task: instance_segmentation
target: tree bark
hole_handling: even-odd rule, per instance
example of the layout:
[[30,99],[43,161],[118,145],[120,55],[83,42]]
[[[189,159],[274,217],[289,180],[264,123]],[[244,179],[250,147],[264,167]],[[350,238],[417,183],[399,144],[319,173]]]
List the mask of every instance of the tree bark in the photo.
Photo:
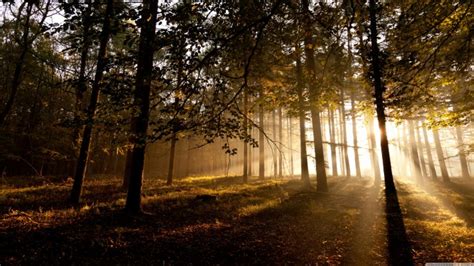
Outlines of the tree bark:
[[433,129],[433,135],[435,143],[435,146],[439,164],[440,165],[442,180],[445,182],[450,182],[450,180],[446,165],[442,147],[441,144],[439,133],[437,129]]
[[[248,176],[252,176],[253,170],[253,161],[254,154],[253,147],[249,147],[248,150],[248,171],[247,169]],[[254,127],[251,127],[250,131],[250,135],[253,139],[254,135]]]
[[374,179],[376,183],[381,182],[381,176],[379,162],[378,156],[376,152],[376,139],[374,131],[374,121],[373,114],[369,114],[367,118],[367,131],[369,142],[369,149],[372,166],[374,173]]
[[319,96],[320,93],[317,87],[316,80],[316,69],[314,57],[314,44],[312,28],[311,13],[309,10],[309,4],[308,0],[302,0],[302,11],[304,14],[304,50],[306,58],[305,64],[308,74],[307,79],[310,97],[310,109],[312,120],[316,163],[317,183],[317,190],[321,192],[327,192],[328,190],[327,180],[324,155],[321,127],[320,112],[319,108],[316,104],[316,100]]
[[110,37],[110,22],[113,10],[113,0],[107,0],[106,11],[100,37],[100,41],[99,50],[97,58],[97,63],[94,81],[92,87],[89,106],[86,114],[87,120],[85,125],[78,159],[77,160],[73,186],[71,192],[70,199],[69,199],[72,204],[77,204],[79,203],[82,190],[83,182],[86,173],[93,128],[95,114],[99,100],[100,88],[107,62],[107,57],[106,55],[108,42]]
[[291,116],[288,116],[288,131],[287,129],[288,137],[289,148],[290,160],[290,176],[293,177],[294,175],[294,166],[293,147],[293,136],[292,138],[293,130],[293,121]]
[[361,177],[360,159],[359,155],[358,142],[358,135],[357,126],[356,115],[355,106],[354,93],[351,93],[351,105],[352,109],[351,111],[352,129],[354,148],[355,165],[356,171],[356,175],[357,177]]
[[334,112],[333,110],[329,108],[328,111],[329,118],[330,146],[331,153],[332,171],[333,176],[338,176],[337,156],[336,148],[335,129]]
[[[272,155],[273,159],[273,176],[276,177],[277,177],[278,162],[277,158],[277,154],[278,150],[277,151],[277,146],[276,144]],[[272,110],[272,136],[275,142],[276,140],[277,142],[277,138],[276,119],[276,114],[275,110]]]
[[377,20],[376,16],[377,8],[375,0],[369,0],[370,26],[370,34],[372,64],[373,78],[375,93],[375,101],[378,124],[379,124],[382,157],[385,187],[388,192],[396,192],[392,172],[390,154],[386,128],[385,103],[384,104],[383,94],[385,89],[382,82],[382,73],[381,69],[379,45],[377,39],[378,35],[377,26]]
[[[245,140],[243,144],[244,145],[243,150],[243,182],[246,183],[248,182],[249,168],[249,157],[248,144]],[[242,22],[242,26],[245,25],[246,15],[248,13],[248,9],[250,8],[248,0],[239,0],[239,17]],[[243,91],[244,101],[244,118],[243,125],[246,135],[248,131],[248,87],[246,86]],[[244,59],[243,61],[245,66],[245,59],[247,56],[248,44],[251,42],[249,33],[245,33],[243,37],[243,43],[242,43]]]
[[458,146],[460,163],[462,176],[464,178],[470,178],[469,170],[467,162],[466,154],[464,150],[464,146],[462,130],[461,130],[460,126],[457,126],[456,129],[457,142]]
[[428,164],[429,166],[431,177],[434,181],[435,180],[437,179],[437,175],[436,170],[434,164],[431,148],[428,137],[428,135],[427,131],[425,127],[422,127],[423,134],[425,147],[427,151]]
[[[21,76],[25,62],[26,56],[29,51],[30,47],[29,32],[30,34],[30,21],[32,13],[33,6],[33,2],[27,2],[26,11],[25,23],[23,28],[23,32],[21,46],[21,51],[18,59],[15,65],[15,69],[13,75],[10,88],[11,90],[5,106],[0,113],[0,126],[3,126],[4,123],[13,106],[18,90],[18,89],[21,84]],[[20,6],[19,11],[19,16],[20,18],[23,8],[24,7]]]
[[414,174],[415,178],[418,182],[421,182],[421,174],[420,161],[416,142],[415,135],[415,131],[414,127],[413,120],[408,120],[409,126],[409,130],[410,142],[411,154],[415,170]]
[[[356,175],[357,177],[361,177],[360,160],[359,155],[358,144],[357,125],[356,116],[355,101],[355,97],[353,81],[353,72],[352,68],[353,62],[352,46],[351,44],[352,40],[352,36],[351,29],[354,16],[347,25],[347,49],[349,65],[349,80],[348,84],[351,91],[350,93],[351,109],[352,135],[353,135],[353,147],[355,163]],[[351,16],[351,13],[346,15]]]
[[[83,14],[83,34],[82,38],[83,44],[81,50],[80,66],[79,73],[78,82],[76,90],[75,115],[74,121],[79,124],[81,114],[83,106],[83,102],[84,94],[87,90],[86,74],[87,62],[89,58],[89,52],[91,41],[91,37],[89,32],[91,25],[91,18],[90,16],[92,4],[88,4]],[[76,125],[73,131],[73,143],[76,148],[79,144],[79,132],[81,127]]]
[[281,178],[283,177],[283,144],[282,146],[283,138],[283,124],[282,109],[281,106],[278,110],[279,125],[278,128],[278,136],[279,144],[278,142],[279,150],[278,152],[279,156],[278,163],[279,161],[278,168],[278,177]]
[[176,139],[176,134],[173,134],[170,145],[170,149],[169,160],[167,178],[167,186],[172,185],[173,179],[174,167],[174,163],[176,146],[177,138]]
[[265,175],[265,159],[264,138],[264,119],[263,96],[263,88],[260,88],[260,93],[259,114],[259,179],[264,179]]
[[298,100],[298,115],[299,119],[300,139],[300,148],[301,170],[301,179],[306,187],[310,186],[308,163],[306,145],[306,136],[305,117],[306,119],[305,111],[304,94],[303,75],[303,71],[301,63],[301,57],[299,44],[297,44],[295,49],[296,53],[296,72]]
[[347,176],[351,176],[351,169],[350,165],[348,149],[347,142],[347,130],[345,114],[345,100],[344,91],[341,87],[341,107],[340,109],[341,117],[342,137],[342,145],[345,169],[345,175]]
[[424,147],[420,132],[420,129],[418,128],[418,124],[416,121],[414,124],[415,128],[416,142],[417,149],[419,154],[420,163],[422,176],[423,177],[425,178],[429,176],[428,172],[427,171],[425,158],[424,153]]
[[155,33],[157,17],[158,0],[144,0],[141,17],[143,21],[141,27],[138,56],[135,90],[134,95],[134,102],[137,103],[138,111],[131,128],[133,140],[131,171],[130,179],[125,209],[132,214],[141,212],[141,202],[142,174],[144,167],[145,151],[147,139],[148,121],[149,121],[150,91],[152,75],[154,49],[155,41]]
[[[243,182],[246,183],[248,182],[248,175],[249,169],[248,171],[249,157],[248,145],[247,141],[242,142],[244,146],[243,157]],[[243,125],[246,135],[248,132],[248,89],[247,86],[244,90],[244,118]]]

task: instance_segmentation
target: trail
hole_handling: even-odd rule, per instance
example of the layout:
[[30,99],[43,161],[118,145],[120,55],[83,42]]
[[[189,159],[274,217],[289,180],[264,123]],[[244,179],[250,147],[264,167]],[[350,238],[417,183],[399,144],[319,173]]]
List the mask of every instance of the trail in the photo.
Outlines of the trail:
[[364,191],[364,201],[359,205],[360,209],[360,213],[357,220],[353,226],[354,230],[353,239],[351,240],[351,244],[345,256],[344,263],[342,264],[353,265],[386,265],[387,261],[386,220],[384,219],[383,206],[383,201],[380,200],[380,187],[376,186],[373,186]]

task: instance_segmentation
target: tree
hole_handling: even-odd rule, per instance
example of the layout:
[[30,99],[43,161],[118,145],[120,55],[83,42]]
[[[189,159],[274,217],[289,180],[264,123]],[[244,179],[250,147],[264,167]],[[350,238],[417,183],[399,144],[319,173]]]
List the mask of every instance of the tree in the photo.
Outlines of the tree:
[[435,143],[435,145],[437,156],[441,171],[442,180],[445,182],[450,182],[449,176],[446,165],[442,147],[441,143],[438,128],[437,130],[436,128],[432,130]]
[[302,0],[301,3],[302,11],[304,15],[303,21],[304,37],[304,51],[306,58],[305,64],[308,75],[307,74],[306,80],[308,84],[311,105],[310,110],[311,112],[316,160],[317,184],[317,190],[324,192],[328,191],[326,171],[325,168],[324,149],[323,148],[320,115],[319,107],[317,105],[316,101],[319,94],[316,83],[316,70],[314,58],[314,44],[312,28],[311,15],[309,8],[309,4],[307,0]]
[[437,175],[436,170],[434,164],[431,148],[431,146],[428,138],[428,134],[426,129],[423,125],[422,128],[422,129],[424,141],[424,145],[427,151],[428,164],[429,166],[430,171],[430,175],[433,180],[435,180],[437,179]]
[[[20,19],[23,11],[26,6],[26,12],[24,25],[22,31],[22,36],[20,46],[20,54],[15,64],[15,68],[11,82],[10,89],[10,94],[3,109],[0,113],[0,127],[4,124],[6,119],[12,108],[22,80],[21,77],[25,62],[26,55],[30,51],[31,47],[30,47],[34,40],[40,36],[42,32],[41,30],[30,37],[32,13],[33,15],[34,2],[30,1],[24,1],[20,6],[18,10],[18,19]],[[50,1],[47,1],[45,6],[41,20],[39,23],[39,28],[42,29],[43,24],[48,15],[50,5]]]
[[141,12],[141,21],[140,19],[141,28],[138,55],[138,59],[134,97],[135,102],[138,110],[133,120],[131,130],[133,135],[131,163],[131,171],[125,210],[133,215],[142,211],[141,206],[142,173],[144,166],[146,142],[147,142],[147,132],[149,120],[150,97],[150,93],[152,77],[153,59],[154,53],[155,31],[157,20],[158,4],[158,0],[145,0],[143,3],[143,8]]
[[309,175],[307,154],[306,147],[306,128],[305,124],[306,118],[305,103],[303,85],[304,87],[303,76],[303,69],[302,69],[300,45],[297,43],[295,48],[296,66],[296,84],[298,96],[298,115],[299,121],[300,139],[300,150],[301,172],[301,179],[306,186],[310,187],[310,182]]
[[82,190],[83,181],[85,177],[89,153],[90,144],[92,137],[92,133],[96,111],[99,99],[100,88],[107,62],[107,47],[111,32],[111,20],[113,16],[113,0],[108,0],[107,2],[103,24],[100,39],[100,45],[97,59],[97,63],[94,81],[92,86],[90,100],[87,112],[87,121],[84,130],[80,150],[79,156],[77,160],[76,169],[74,177],[74,181],[69,200],[73,204],[77,204],[79,203]]
[[378,41],[378,34],[376,13],[378,8],[375,0],[369,0],[370,28],[371,54],[370,54],[372,66],[372,77],[375,93],[375,102],[377,118],[380,132],[380,141],[383,166],[385,187],[388,192],[396,192],[393,178],[388,141],[386,129],[386,125],[385,106],[383,94],[385,90],[382,80],[382,73],[380,59],[380,53]]

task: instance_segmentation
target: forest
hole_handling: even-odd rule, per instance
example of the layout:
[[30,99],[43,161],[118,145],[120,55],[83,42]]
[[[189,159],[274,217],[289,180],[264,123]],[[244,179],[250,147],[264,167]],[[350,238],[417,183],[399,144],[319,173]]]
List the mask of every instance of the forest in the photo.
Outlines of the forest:
[[474,69],[472,43],[474,21],[472,0],[99,0],[2,0],[0,4],[0,197],[0,265],[284,265],[424,265],[428,263],[473,263],[474,257]]

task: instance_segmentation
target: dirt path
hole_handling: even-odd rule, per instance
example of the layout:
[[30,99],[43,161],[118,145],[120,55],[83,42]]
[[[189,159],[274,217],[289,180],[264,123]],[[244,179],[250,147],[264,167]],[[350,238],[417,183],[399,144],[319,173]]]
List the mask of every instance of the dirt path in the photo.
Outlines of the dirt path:
[[364,198],[362,202],[359,206],[360,213],[354,225],[353,237],[348,251],[345,256],[344,264],[349,265],[386,265],[387,263],[386,219],[383,210],[383,200],[380,195],[381,189],[375,186],[370,186],[364,192]]

